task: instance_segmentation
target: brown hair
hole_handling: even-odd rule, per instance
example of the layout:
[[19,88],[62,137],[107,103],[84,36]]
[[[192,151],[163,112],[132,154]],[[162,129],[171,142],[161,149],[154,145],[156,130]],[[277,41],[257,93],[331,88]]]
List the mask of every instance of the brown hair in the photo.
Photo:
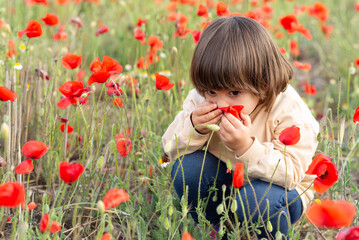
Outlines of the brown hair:
[[222,17],[215,20],[204,30],[194,52],[191,65],[190,74],[192,82],[202,96],[206,90],[245,90],[249,91],[260,98],[259,104],[263,104],[269,110],[273,104],[277,95],[281,92],[285,90],[293,74],[293,70],[288,60],[284,57],[266,29],[261,24],[256,21],[246,17],[236,16],[230,17]]

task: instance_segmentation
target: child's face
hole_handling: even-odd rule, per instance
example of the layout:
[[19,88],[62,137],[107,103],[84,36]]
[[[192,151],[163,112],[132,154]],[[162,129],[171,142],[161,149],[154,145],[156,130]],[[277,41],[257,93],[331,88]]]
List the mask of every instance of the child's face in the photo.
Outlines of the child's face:
[[209,90],[205,92],[205,98],[207,102],[216,104],[219,108],[223,107],[239,105],[243,105],[244,107],[242,111],[243,114],[249,115],[254,110],[257,105],[259,101],[259,97],[255,96],[255,95],[247,91],[243,90]]

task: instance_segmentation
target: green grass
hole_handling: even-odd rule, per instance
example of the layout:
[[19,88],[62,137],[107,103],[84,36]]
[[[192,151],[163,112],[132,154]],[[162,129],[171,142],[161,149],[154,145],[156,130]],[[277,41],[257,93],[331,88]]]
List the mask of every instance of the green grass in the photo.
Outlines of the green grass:
[[[166,7],[170,0],[157,4],[154,0],[140,1],[120,1],[100,0],[100,6],[87,2],[78,5],[73,2],[61,7],[53,0],[48,8],[41,5],[26,7],[23,0],[0,1],[0,15],[10,26],[0,29],[0,58],[4,63],[0,68],[0,86],[8,86],[20,96],[15,103],[0,102],[0,123],[7,123],[11,129],[11,136],[0,138],[0,155],[8,163],[0,169],[1,182],[22,181],[27,189],[26,203],[33,201],[37,203],[37,208],[30,212],[18,209],[0,208],[1,228],[7,239],[45,239],[50,236],[40,234],[38,227],[41,216],[46,212],[50,213],[51,219],[62,223],[61,233],[49,234],[55,239],[98,239],[105,231],[120,239],[179,239],[184,231],[190,232],[195,239],[208,239],[210,232],[202,230],[209,227],[204,218],[200,219],[200,231],[194,227],[185,202],[178,199],[171,184],[170,174],[171,164],[164,168],[160,167],[159,160],[163,154],[161,137],[180,109],[184,99],[192,86],[189,79],[189,66],[195,45],[190,34],[184,39],[174,38],[175,24],[167,19]],[[297,69],[292,83],[304,98],[315,116],[322,113],[318,151],[330,156],[339,168],[339,182],[319,198],[345,199],[357,205],[358,193],[358,128],[352,121],[354,111],[359,105],[358,66],[355,74],[348,74],[351,63],[358,57],[359,13],[354,10],[354,1],[324,1],[330,11],[328,23],[335,27],[330,39],[326,39],[320,29],[318,20],[309,17],[306,11],[298,16],[299,23],[310,29],[313,39],[309,41],[298,33],[275,39],[279,47],[284,47],[291,61],[297,60],[312,63],[312,70],[305,72]],[[84,81],[85,87],[91,74],[90,64],[95,57],[111,56],[123,66],[130,65],[132,70],[124,69],[122,76],[131,75],[138,80],[137,87],[142,91],[136,95],[134,86],[122,85],[124,106],[120,109],[115,107],[103,84],[93,84],[87,105],[60,110],[56,105],[60,98],[59,86],[68,80],[74,79],[78,70],[66,70],[60,62],[66,51],[82,55],[84,63],[79,67],[87,72]],[[142,29],[146,36],[157,35],[165,44],[157,54],[161,56],[159,61],[145,70],[135,67],[139,57],[145,56],[149,49],[149,45],[143,45],[133,37],[133,30],[139,16],[149,21]],[[59,28],[42,25],[44,33],[41,37],[28,40],[25,35],[21,40],[17,36],[17,32],[25,28],[29,20],[44,17],[47,12],[56,13],[68,34],[66,41],[53,41],[52,36]],[[24,158],[21,153],[22,145],[29,140],[40,140],[51,147],[43,158],[34,161],[35,170],[28,176],[17,176],[13,170]],[[334,239],[337,230],[316,229],[303,218],[291,228],[292,239]],[[126,189],[131,198],[120,206],[102,214],[97,210],[97,202],[102,199],[109,189],[114,187]],[[85,173],[73,185],[64,185],[59,177],[58,166],[61,161],[77,161],[85,166]],[[297,1],[291,2],[278,0],[271,4],[274,11],[269,23],[280,28],[277,17],[292,13],[296,4],[311,5],[314,1]],[[121,157],[116,148],[116,134],[129,129],[133,148],[127,157]],[[176,83],[174,88],[169,91],[156,90],[153,73],[170,70],[170,81]],[[189,17],[187,28],[200,29],[202,19],[196,15],[196,7],[178,4],[178,10]],[[299,84],[306,79],[317,87],[318,95],[308,97]],[[75,131],[66,135],[60,131],[58,118],[68,118]],[[298,58],[293,58],[289,52],[288,39],[298,40],[301,53]],[[230,5],[230,11],[243,13],[254,8],[245,0],[243,4]],[[6,57],[8,39],[13,39],[16,45],[17,57],[10,59]],[[43,80],[35,75],[35,68],[45,69],[51,77],[50,81]],[[99,22],[108,26],[110,31],[95,38],[95,33]],[[84,26],[79,29],[69,21],[78,15],[82,20]],[[233,237],[248,233],[248,229],[238,228]],[[14,70],[14,63],[21,63],[24,68],[20,71]],[[210,21],[216,17],[215,9],[210,9]],[[26,52],[19,51],[20,43],[26,46]],[[76,141],[78,134],[83,138],[81,144]],[[358,214],[353,224],[358,226]],[[11,217],[11,222],[6,223],[6,217]],[[66,140],[71,148],[66,148]],[[153,172],[149,178],[150,168]]]

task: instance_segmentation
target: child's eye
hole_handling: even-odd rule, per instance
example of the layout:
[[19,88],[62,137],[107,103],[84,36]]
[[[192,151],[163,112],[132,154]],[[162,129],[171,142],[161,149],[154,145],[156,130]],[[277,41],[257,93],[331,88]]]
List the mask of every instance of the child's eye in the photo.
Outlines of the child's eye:
[[209,90],[208,89],[207,94],[212,96],[216,94],[214,91]]
[[232,96],[237,96],[242,92],[238,91],[231,91],[230,94]]

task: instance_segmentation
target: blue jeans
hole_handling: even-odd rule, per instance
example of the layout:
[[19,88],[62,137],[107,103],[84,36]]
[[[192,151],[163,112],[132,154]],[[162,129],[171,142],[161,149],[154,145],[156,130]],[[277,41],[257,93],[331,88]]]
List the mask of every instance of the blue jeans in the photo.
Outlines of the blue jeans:
[[[239,189],[240,194],[243,202],[247,221],[253,215],[251,222],[256,223],[259,216],[256,200],[258,204],[270,185],[270,187],[259,206],[259,210],[266,226],[266,222],[269,216],[273,216],[269,219],[273,228],[272,232],[266,232],[262,224],[258,229],[261,230],[261,234],[256,234],[260,238],[267,238],[269,233],[273,237],[278,230],[287,237],[289,226],[297,221],[300,217],[302,213],[302,202],[296,190],[287,191],[287,195],[284,188],[273,184],[256,179],[251,181],[253,188],[248,184]],[[205,218],[213,224],[219,223],[221,215],[217,214],[216,208],[222,201],[222,184],[226,185],[225,196],[229,196],[231,191],[232,179],[232,174],[227,172],[226,164],[213,155],[207,152],[203,170],[200,191],[200,199],[208,198],[208,203],[204,210]],[[185,155],[182,161],[182,168],[178,159],[177,159],[172,168],[171,175],[176,193],[181,198],[183,194],[184,186],[188,186],[188,203],[191,208],[190,212],[195,222],[198,222],[198,217],[195,209],[198,203],[198,189],[200,174],[205,152],[203,151],[195,151],[197,152]],[[237,196],[237,214],[239,222],[244,222],[244,217],[239,196]],[[213,201],[214,192],[209,197],[209,189],[214,186],[217,188],[217,200]],[[293,199],[297,199],[286,208],[286,202],[290,203]],[[289,210],[289,218],[288,215],[288,208]],[[183,174],[185,179],[183,180]]]

